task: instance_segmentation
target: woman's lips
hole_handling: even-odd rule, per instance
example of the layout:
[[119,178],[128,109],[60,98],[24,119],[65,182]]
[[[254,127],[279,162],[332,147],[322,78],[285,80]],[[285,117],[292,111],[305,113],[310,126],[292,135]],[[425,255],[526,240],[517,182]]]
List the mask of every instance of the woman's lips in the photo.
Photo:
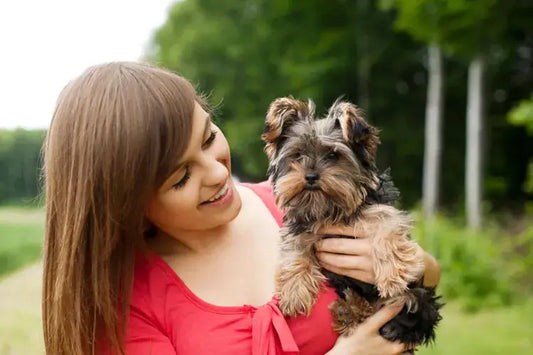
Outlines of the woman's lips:
[[217,198],[212,201],[205,201],[200,205],[207,206],[216,206],[216,207],[225,205],[226,203],[230,202],[233,196],[233,189],[230,183],[226,181],[226,183],[221,190],[210,199]]

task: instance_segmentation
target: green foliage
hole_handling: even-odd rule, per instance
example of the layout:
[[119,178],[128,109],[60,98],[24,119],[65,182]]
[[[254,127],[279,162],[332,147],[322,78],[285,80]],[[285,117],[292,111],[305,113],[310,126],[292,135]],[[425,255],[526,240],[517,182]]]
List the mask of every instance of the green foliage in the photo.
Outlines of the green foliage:
[[40,154],[45,134],[45,130],[31,130],[17,129],[15,130],[0,130],[0,202],[14,202],[24,200],[26,201],[34,199],[38,194],[40,190],[40,177],[41,167]]
[[[513,125],[525,127],[529,136],[533,136],[533,94],[529,99],[523,100],[516,106],[507,114],[507,121]],[[524,191],[533,194],[533,159],[530,159],[527,170],[527,178],[524,184]]]
[[[366,117],[381,130],[382,145],[378,155],[378,167],[391,167],[395,182],[402,192],[404,206],[412,206],[420,199],[424,138],[424,104],[426,97],[425,45],[416,42],[397,27],[396,20],[420,26],[418,39],[432,31],[427,0],[424,8],[415,8],[412,2],[405,1],[416,13],[405,18],[401,11],[382,11],[374,1],[312,0],[307,1],[255,0],[240,2],[225,0],[187,0],[174,4],[165,23],[155,34],[150,59],[187,77],[203,92],[209,94],[211,103],[219,108],[220,124],[231,145],[234,173],[243,180],[264,180],[267,163],[260,138],[265,112],[274,98],[290,94],[302,99],[313,98],[320,116],[340,95],[364,107]],[[517,48],[531,48],[524,35],[526,15],[533,13],[530,9],[518,6],[512,1],[505,6],[499,1],[468,2],[456,0],[452,2],[435,1],[433,5],[451,11],[439,20],[448,36],[470,48],[471,23],[475,20],[484,23],[496,12],[512,11],[513,22],[500,21],[490,26],[481,25],[483,32],[504,29],[502,36],[496,36],[487,53],[489,93],[491,89],[503,91],[506,99],[498,102],[489,94],[487,129],[488,143],[487,180],[490,184],[486,197],[496,206],[524,202],[526,193],[522,188],[528,161],[526,145],[527,139],[505,121],[505,116],[515,98],[529,95],[532,82],[528,69],[531,65],[530,59],[518,60]],[[452,210],[462,205],[463,187],[464,165],[464,112],[466,92],[466,61],[450,58],[446,66],[446,105],[443,119],[442,204]],[[522,78],[511,82],[510,77]],[[437,18],[446,14],[436,13]]]
[[513,8],[514,1],[504,0],[480,0],[474,1],[462,0],[381,0],[381,6],[385,9],[396,8],[398,16],[395,25],[400,31],[405,31],[417,39],[425,43],[435,43],[443,48],[446,52],[460,55],[471,58],[481,52],[485,52],[491,44],[500,42],[507,27],[507,17]]
[[39,259],[41,255],[43,232],[43,226],[27,225],[0,224],[0,276],[16,270],[23,266]]
[[511,278],[520,294],[527,295],[533,294],[533,225],[530,219],[529,224],[520,232],[503,239],[500,244],[506,261],[505,267],[511,276]]
[[525,303],[497,309],[483,310],[474,314],[461,312],[455,303],[447,304],[443,310],[443,319],[437,330],[436,344],[428,347],[421,347],[415,354],[426,355],[506,355],[525,355],[530,354],[533,343],[531,332],[533,325],[533,300]]
[[524,126],[527,130],[529,135],[533,135],[533,95],[528,99],[522,101],[508,113],[507,118],[510,123],[517,126]]
[[466,310],[475,311],[486,307],[508,305],[516,299],[533,291],[520,286],[533,276],[530,262],[533,258],[532,242],[533,225],[529,225],[521,235],[510,235],[494,227],[479,231],[467,229],[457,222],[438,216],[433,222],[420,223],[414,231],[413,236],[421,245],[426,250],[436,257],[440,264],[442,277],[439,289],[447,300],[458,299]]
[[41,255],[44,229],[44,211],[40,209],[26,208],[10,208],[2,207],[0,210],[0,277],[39,259]]

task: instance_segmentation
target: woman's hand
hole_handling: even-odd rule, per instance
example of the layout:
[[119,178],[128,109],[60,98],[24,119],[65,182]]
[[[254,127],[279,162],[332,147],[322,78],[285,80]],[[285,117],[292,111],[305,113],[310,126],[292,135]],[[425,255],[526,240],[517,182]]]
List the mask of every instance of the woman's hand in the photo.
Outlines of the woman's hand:
[[[358,239],[344,238],[327,238],[323,239],[316,244],[316,255],[322,267],[337,274],[347,276],[371,284],[375,284],[374,265],[374,261],[372,255],[372,246],[370,236],[358,235],[354,235],[354,231],[353,227],[342,225],[330,226],[319,229],[318,234],[327,235],[342,235],[351,237],[355,237]],[[438,285],[440,278],[440,268],[436,260],[419,246],[417,247],[417,257],[424,259],[424,285],[430,287],[434,287]]]
[[358,239],[338,238],[324,238],[315,245],[316,251],[316,255],[322,267],[337,274],[347,276],[367,283],[374,284],[375,277],[374,273],[370,239],[360,236],[354,236],[353,227],[339,225],[321,228],[317,234],[330,235],[343,235],[351,237],[355,237]]
[[379,333],[379,329],[398,314],[404,305],[391,305],[383,308],[363,322],[355,329],[354,333],[347,337],[343,336],[339,337],[335,345],[326,355],[378,355],[401,354],[407,349],[405,345],[399,342],[391,342],[382,337]]

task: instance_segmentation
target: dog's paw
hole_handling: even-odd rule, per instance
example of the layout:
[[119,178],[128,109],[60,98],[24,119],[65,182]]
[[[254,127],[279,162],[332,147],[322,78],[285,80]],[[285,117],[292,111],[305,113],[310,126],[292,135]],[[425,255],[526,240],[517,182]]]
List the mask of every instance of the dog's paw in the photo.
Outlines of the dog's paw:
[[344,292],[344,298],[340,298],[330,305],[330,309],[334,320],[333,325],[334,330],[341,335],[348,336],[353,333],[356,327],[374,313],[374,308],[370,303],[350,289],[346,289]]
[[296,298],[293,294],[293,296],[284,297],[280,295],[279,307],[283,315],[293,317],[301,315],[309,316],[311,312],[312,306],[314,302],[314,298],[308,297],[311,295],[298,295],[304,298]]
[[408,289],[408,285],[406,281],[398,277],[392,279],[388,279],[380,282],[376,280],[376,286],[379,292],[380,297],[383,298],[395,297],[403,293]]
[[332,313],[333,319],[333,330],[339,334],[349,336],[352,332],[353,327],[354,329],[354,311],[344,299],[338,298],[330,307]]
[[418,280],[423,276],[425,266],[424,261],[423,252],[414,241],[403,238],[394,240],[386,251],[383,251],[375,264],[376,286],[380,293],[380,297],[386,298],[398,296],[407,290],[409,284]]
[[406,213],[391,206],[378,204],[370,206],[364,210],[358,224],[362,231],[372,237],[372,253],[375,284],[379,291],[381,297],[387,298],[399,295],[405,291],[410,283],[418,280],[422,277],[424,270],[424,264],[423,251],[415,242],[410,239],[409,232],[412,227],[412,220]]

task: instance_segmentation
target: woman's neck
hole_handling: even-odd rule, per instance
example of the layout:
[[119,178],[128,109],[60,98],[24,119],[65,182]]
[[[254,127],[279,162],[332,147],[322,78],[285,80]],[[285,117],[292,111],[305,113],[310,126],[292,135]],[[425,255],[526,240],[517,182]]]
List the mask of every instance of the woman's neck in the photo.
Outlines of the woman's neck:
[[244,211],[247,209],[249,195],[254,193],[245,188],[238,187],[242,202],[242,206],[237,217],[226,224],[218,226],[214,228],[205,230],[186,230],[172,231],[172,233],[167,233],[159,229],[155,236],[148,241],[148,246],[161,256],[184,255],[206,254],[211,254],[216,251],[220,250],[234,242],[233,238],[239,235],[239,231],[245,228],[244,219],[246,219]]
[[218,249],[230,241],[233,221],[230,223],[210,230],[188,231],[182,231],[174,235],[170,235],[162,231],[158,231],[156,235],[148,241],[148,246],[161,256],[168,255],[211,253],[214,250]]

